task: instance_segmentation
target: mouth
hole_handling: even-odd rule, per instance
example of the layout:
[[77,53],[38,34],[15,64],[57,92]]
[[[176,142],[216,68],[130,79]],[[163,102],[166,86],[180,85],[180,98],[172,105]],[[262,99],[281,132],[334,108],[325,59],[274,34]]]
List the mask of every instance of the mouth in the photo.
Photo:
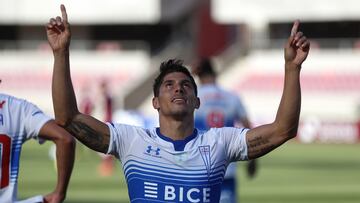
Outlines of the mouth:
[[186,103],[186,99],[184,98],[173,98],[171,101],[174,103],[181,104]]

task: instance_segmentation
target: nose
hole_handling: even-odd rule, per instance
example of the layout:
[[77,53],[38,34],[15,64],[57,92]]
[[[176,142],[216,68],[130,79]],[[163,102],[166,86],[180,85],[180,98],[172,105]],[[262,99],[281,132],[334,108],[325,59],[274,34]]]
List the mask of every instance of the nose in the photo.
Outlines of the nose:
[[184,91],[184,89],[182,85],[178,83],[175,85],[175,92],[178,93],[183,93]]

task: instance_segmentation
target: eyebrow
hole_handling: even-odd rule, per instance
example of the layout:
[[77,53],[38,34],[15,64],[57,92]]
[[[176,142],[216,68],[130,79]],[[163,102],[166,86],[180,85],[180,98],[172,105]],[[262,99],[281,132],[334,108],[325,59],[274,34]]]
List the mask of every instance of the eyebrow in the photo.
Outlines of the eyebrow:
[[[191,80],[189,79],[183,79],[179,82],[183,84],[184,83],[188,83],[192,84]],[[168,80],[164,80],[162,83],[174,82],[176,80],[172,79],[166,79]]]

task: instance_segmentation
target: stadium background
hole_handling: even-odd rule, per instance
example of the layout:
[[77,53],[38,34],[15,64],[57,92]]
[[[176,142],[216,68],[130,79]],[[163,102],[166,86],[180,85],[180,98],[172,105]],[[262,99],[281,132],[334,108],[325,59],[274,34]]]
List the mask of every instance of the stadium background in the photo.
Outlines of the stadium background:
[[[360,201],[360,151],[358,143],[360,136],[360,3],[355,0],[312,1],[256,0],[181,0],[157,0],[145,1],[107,0],[91,3],[83,0],[71,1],[52,1],[0,0],[0,76],[2,80],[0,91],[28,99],[52,115],[51,91],[52,53],[47,43],[44,26],[49,18],[60,14],[59,8],[60,2],[66,5],[72,29],[71,56],[72,79],[80,101],[85,89],[90,89],[90,95],[94,98],[98,96],[96,88],[101,81],[107,81],[115,101],[116,114],[115,120],[124,120],[125,112],[133,111],[156,124],[156,113],[151,106],[151,84],[160,62],[169,58],[182,58],[189,67],[199,57],[212,57],[218,68],[222,85],[238,93],[243,99],[251,120],[255,126],[271,121],[275,115],[282,91],[283,67],[283,45],[296,18],[301,20],[301,29],[311,41],[311,52],[302,69],[302,108],[299,135],[296,140],[260,159],[260,170],[255,180],[247,180],[241,166],[239,170],[241,202],[248,202],[356,202]],[[76,163],[66,202],[127,202],[127,193],[120,167],[111,178],[98,177],[96,172],[97,156],[79,144]],[[19,190],[20,197],[27,197],[34,194],[48,192],[54,181],[53,163],[47,158],[49,143],[40,148],[33,141],[24,146],[20,171]]]

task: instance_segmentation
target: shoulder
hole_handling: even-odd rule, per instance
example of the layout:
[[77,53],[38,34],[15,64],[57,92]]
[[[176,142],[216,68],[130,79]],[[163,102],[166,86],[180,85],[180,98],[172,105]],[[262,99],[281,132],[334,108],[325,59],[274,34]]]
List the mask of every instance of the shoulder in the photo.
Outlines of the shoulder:
[[219,136],[228,136],[242,134],[246,133],[247,129],[246,128],[228,127],[223,127],[219,128],[211,128],[208,130],[203,130],[205,131],[199,130],[199,135],[202,136],[208,137]]
[[23,99],[18,98],[10,95],[4,94],[0,94],[0,109],[4,110],[4,112],[19,112],[19,113],[24,111],[27,102]]
[[111,123],[107,123],[108,126],[112,132],[118,135],[125,136],[135,137],[140,135],[141,136],[147,136],[151,137],[155,135],[153,134],[156,134],[155,129],[150,129],[138,126],[131,125],[119,123],[115,123],[109,122]]
[[34,104],[24,99],[16,97],[11,95],[5,94],[0,94],[0,105],[2,105],[11,106],[12,108],[19,107],[33,106],[36,107]]
[[8,104],[10,103],[14,103],[23,102],[24,100],[10,95],[4,94],[0,94],[0,102],[2,105],[6,103]]

